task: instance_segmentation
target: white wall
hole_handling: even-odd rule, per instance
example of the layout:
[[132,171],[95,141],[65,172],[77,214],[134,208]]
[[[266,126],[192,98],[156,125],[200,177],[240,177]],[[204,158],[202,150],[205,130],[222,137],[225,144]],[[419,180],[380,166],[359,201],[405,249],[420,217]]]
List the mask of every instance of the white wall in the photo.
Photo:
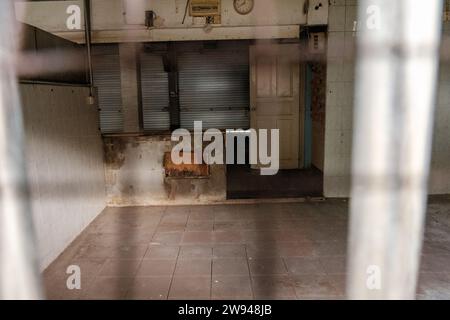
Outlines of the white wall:
[[329,197],[348,197],[350,188],[351,152],[353,109],[354,63],[352,57],[347,57],[355,40],[353,32],[353,22],[356,18],[357,9],[354,1],[349,1],[347,6],[345,0],[333,0],[329,8],[329,28],[328,41],[327,64],[325,130],[324,181],[324,196]]
[[[166,41],[207,40],[248,39],[299,38],[299,25],[307,24],[307,16],[303,10],[305,0],[257,0],[251,13],[244,15],[237,13],[233,6],[234,0],[221,0],[221,23],[216,25],[211,29],[203,30],[206,22],[204,17],[191,17],[188,12],[182,24],[186,6],[186,0],[91,0],[92,6],[92,42],[97,43],[131,42]],[[69,40],[80,43],[84,43],[84,33],[79,30],[69,30],[66,25],[66,21],[69,16],[66,12],[67,8],[70,4],[76,4],[82,7],[82,0],[62,2],[43,1],[33,2],[17,2],[16,7],[16,15],[18,20]],[[154,28],[147,28],[144,24],[146,10],[153,10],[156,15],[154,22]],[[326,6],[322,6],[324,13],[326,18]]]
[[49,265],[69,244],[101,211],[105,206],[105,196],[102,142],[98,129],[98,112],[96,107],[85,105],[88,94],[88,87],[57,86],[32,84],[21,84],[20,88],[23,107],[26,136],[27,165],[31,190],[33,215],[42,269]]
[[[93,31],[106,30],[115,30],[139,26],[145,27],[145,10],[153,10],[156,15],[155,24],[158,28],[182,28],[194,26],[202,26],[205,22],[204,18],[194,18],[190,16],[188,10],[184,23],[183,19],[187,0],[91,0],[92,14],[92,27]],[[236,27],[240,26],[275,25],[298,25],[307,23],[307,16],[303,10],[305,0],[257,0],[252,11],[248,14],[242,15],[236,12],[233,6],[234,0],[221,0],[221,25]],[[43,1],[16,4],[16,14],[19,21],[25,22],[50,32],[60,32],[69,31],[65,22],[69,16],[66,11],[69,5],[78,5],[83,8],[83,0],[59,2],[49,1]]]
[[[324,196],[329,197],[348,197],[350,193],[351,151],[353,120],[354,63],[354,59],[351,55],[352,47],[356,40],[353,30],[353,23],[357,18],[357,0],[332,0],[329,9],[329,25],[327,63],[327,88],[325,144],[324,183]],[[429,194],[450,194],[450,141],[449,137],[450,121],[450,63],[441,63],[437,103],[436,108],[432,158],[430,171]],[[443,33],[448,37],[450,33],[450,23],[445,21]]]

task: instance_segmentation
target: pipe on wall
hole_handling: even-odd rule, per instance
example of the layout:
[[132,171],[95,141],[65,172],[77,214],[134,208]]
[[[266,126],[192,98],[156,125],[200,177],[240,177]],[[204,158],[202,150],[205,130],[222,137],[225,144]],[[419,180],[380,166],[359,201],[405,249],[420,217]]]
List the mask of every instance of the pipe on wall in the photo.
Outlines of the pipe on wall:
[[90,0],[84,0],[85,33],[86,49],[87,60],[88,64],[89,82],[90,87],[88,100],[89,104],[94,104],[94,90],[93,69],[92,64],[91,41],[91,19]]

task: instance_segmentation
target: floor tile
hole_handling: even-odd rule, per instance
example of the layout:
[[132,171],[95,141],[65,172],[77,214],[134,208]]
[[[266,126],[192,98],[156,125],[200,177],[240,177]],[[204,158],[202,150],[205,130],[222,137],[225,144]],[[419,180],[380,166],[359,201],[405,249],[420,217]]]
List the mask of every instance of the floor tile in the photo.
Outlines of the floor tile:
[[67,261],[64,259],[60,260],[58,259],[47,268],[43,274],[44,277],[66,278],[69,276],[67,273],[69,266],[79,266],[82,277],[87,277],[91,278],[97,276],[104,263],[106,262],[107,258],[88,258],[86,259],[72,259]]
[[263,275],[284,274],[288,274],[284,263],[282,259],[276,259],[268,258],[266,259],[249,259],[249,263],[250,271],[252,275]]
[[303,275],[297,275],[292,277],[293,285],[294,285],[297,297],[301,299],[311,297],[328,297],[332,298],[334,297],[338,297],[340,292],[336,288],[333,281],[328,276],[322,275],[316,275],[307,274]]
[[242,235],[240,231],[214,231],[213,234],[213,240],[215,244],[234,243],[243,243],[243,240]]
[[87,294],[89,290],[89,286],[95,278],[81,276],[80,281],[80,289],[68,287],[67,283],[68,279],[68,275],[65,277],[49,277],[43,279],[44,295],[46,299],[51,300],[76,300],[81,299]]
[[178,259],[175,270],[175,276],[211,276],[211,259]]
[[420,299],[425,300],[450,300],[450,273],[420,273],[418,283],[417,293],[420,295]]
[[252,282],[253,290],[255,299],[280,299],[295,298],[296,296],[294,287],[292,281],[288,276],[282,275],[272,275],[268,276],[252,276]]
[[185,232],[183,236],[182,243],[185,244],[213,244],[213,232],[207,231],[194,231],[190,232]]
[[168,298],[168,293],[172,278],[173,277],[167,276],[159,276],[157,277],[136,277],[130,286],[130,287],[126,296],[127,299],[148,300],[164,300]]
[[236,220],[233,220],[229,221],[215,221],[213,227],[214,231],[228,231],[239,230],[243,229],[243,226],[242,221]]
[[248,256],[254,259],[263,258],[290,257],[313,257],[316,253],[315,248],[315,244],[309,241],[307,242],[276,242],[268,243],[262,242],[259,244],[252,243],[247,246],[247,252]]
[[111,258],[134,259],[141,259],[144,255],[147,250],[147,245],[116,246],[109,247],[107,246],[94,246],[88,245],[86,246],[81,246],[75,257],[80,259],[99,258]]
[[319,260],[325,273],[332,274],[345,274],[347,270],[346,265],[346,260],[347,258],[343,256],[338,256],[336,257],[320,257]]
[[142,260],[141,264],[138,270],[137,275],[138,277],[145,276],[170,276],[173,274],[176,262],[176,260],[172,259],[170,260]]
[[217,245],[213,247],[213,257],[216,258],[246,258],[246,249],[244,245]]
[[214,221],[214,216],[215,210],[214,212],[214,207],[210,206],[190,206],[189,211],[189,221],[198,220],[205,220]]
[[100,276],[121,277],[134,277],[140,265],[141,260],[120,259],[113,258],[107,260],[102,267],[98,275]]
[[215,299],[230,299],[230,300],[238,298],[241,299],[251,299],[253,296],[252,292],[251,283],[249,276],[213,276],[212,285],[212,298]]
[[189,208],[187,207],[181,208],[180,211],[176,211],[174,208],[168,207],[167,206],[167,210],[164,214],[161,220],[161,224],[170,222],[175,223],[182,223],[186,224],[189,214]]
[[132,284],[133,278],[129,277],[96,277],[89,286],[87,293],[81,298],[86,299],[104,300],[108,299],[115,300],[120,299],[124,299],[128,290]]
[[213,276],[224,275],[242,275],[249,276],[249,272],[248,263],[246,258],[223,258],[219,259],[213,259]]
[[169,232],[184,232],[186,228],[186,223],[184,222],[166,222],[158,225],[156,232],[160,233]]
[[180,250],[179,259],[211,259],[212,257],[212,247],[208,246],[196,245],[185,245],[187,246],[182,246]]
[[423,254],[427,254],[434,255],[432,254],[439,255],[450,255],[450,241],[425,241],[423,245]]
[[423,272],[450,272],[450,255],[422,255],[421,260],[421,264],[420,271]]
[[170,245],[179,245],[181,241],[183,234],[183,232],[158,232],[153,236],[151,244]]
[[179,277],[175,276],[173,278],[171,287],[169,293],[169,299],[201,299],[205,297],[209,299],[211,296],[211,277],[201,276],[192,277],[184,276]]
[[211,220],[189,220],[186,227],[186,231],[213,231],[213,221]]
[[325,270],[323,266],[318,258],[310,258],[298,257],[296,258],[285,258],[284,260],[288,269],[289,273],[294,274],[325,274]]
[[318,256],[344,256],[346,255],[347,247],[347,242],[341,241],[328,241],[324,242],[318,242],[314,244],[315,251]]
[[178,246],[158,245],[150,245],[145,255],[144,254],[144,259],[177,259],[179,252],[180,248]]
[[148,244],[151,240],[156,227],[153,229],[129,229],[122,231],[118,233],[91,233],[87,235],[84,241],[87,245],[98,246],[118,246],[125,245],[129,246],[134,245],[143,245]]

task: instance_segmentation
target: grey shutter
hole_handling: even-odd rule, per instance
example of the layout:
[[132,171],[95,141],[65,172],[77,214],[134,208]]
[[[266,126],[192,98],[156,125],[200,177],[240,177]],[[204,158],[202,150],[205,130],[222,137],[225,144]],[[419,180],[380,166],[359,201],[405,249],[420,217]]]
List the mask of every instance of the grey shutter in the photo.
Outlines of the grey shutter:
[[121,86],[120,61],[118,45],[114,44],[115,45],[97,45],[93,46],[92,54],[93,62],[93,70],[94,86],[98,88],[98,96],[100,112],[100,127],[102,133],[114,133],[123,131],[123,122],[122,105]]
[[212,49],[205,49],[194,52],[184,51],[178,53],[179,84],[181,128],[192,129],[194,120],[203,120],[203,128],[215,128],[222,129],[249,128],[249,68],[248,45],[235,45],[228,47],[223,43],[220,47]]
[[144,131],[161,130],[169,130],[170,124],[169,109],[168,75],[164,70],[162,56],[161,54],[143,52],[141,55],[140,65],[141,63],[141,81],[142,99],[143,121]]

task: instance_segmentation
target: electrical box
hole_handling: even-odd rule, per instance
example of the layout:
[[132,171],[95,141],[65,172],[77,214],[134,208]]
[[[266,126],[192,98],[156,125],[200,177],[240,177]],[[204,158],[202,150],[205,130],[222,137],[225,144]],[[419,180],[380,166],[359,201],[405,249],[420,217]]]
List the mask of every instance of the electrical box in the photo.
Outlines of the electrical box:
[[220,0],[190,0],[190,15],[195,19],[204,19],[204,23],[209,24],[221,24],[221,4]]
[[307,8],[307,23],[309,26],[316,25],[327,25],[328,23],[328,17],[329,1],[327,0],[310,0],[306,2],[310,4]]
[[220,16],[220,0],[191,0],[190,3],[190,15],[194,17],[216,16]]
[[309,48],[309,52],[313,54],[323,54],[325,53],[326,43],[326,37],[325,32],[312,32],[310,34],[308,46]]

